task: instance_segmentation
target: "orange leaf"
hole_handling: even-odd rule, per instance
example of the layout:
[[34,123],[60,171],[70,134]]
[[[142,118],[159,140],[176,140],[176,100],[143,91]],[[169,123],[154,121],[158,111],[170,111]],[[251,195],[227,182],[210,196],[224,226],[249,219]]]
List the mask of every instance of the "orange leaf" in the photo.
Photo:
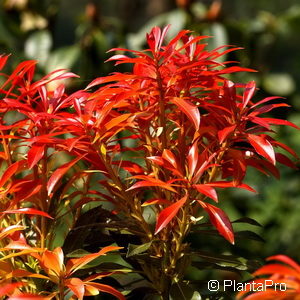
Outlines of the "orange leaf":
[[252,274],[255,276],[263,275],[267,275],[278,274],[284,276],[288,276],[298,278],[299,281],[300,279],[300,273],[298,272],[294,269],[290,268],[290,267],[279,264],[267,264],[259,269],[255,272]]
[[57,277],[58,278],[64,272],[64,268],[63,259],[64,258],[63,253],[61,248],[57,248],[53,251],[45,250],[39,260],[40,260],[42,266],[49,275],[53,275]]
[[122,247],[109,246],[101,249],[99,252],[91,254],[86,255],[80,258],[74,259],[69,260],[66,266],[66,271],[68,276],[75,272],[93,260],[102,255],[105,255],[107,252],[117,250],[122,249]]
[[9,293],[13,292],[16,288],[24,285],[23,283],[19,282],[14,282],[16,283],[12,283],[4,285],[5,286],[0,286],[0,297],[7,295]]
[[99,291],[103,292],[108,293],[115,296],[116,297],[120,300],[126,300],[126,298],[118,291],[112,287],[107,285],[93,282],[89,282],[87,285],[87,286],[91,286],[98,289]]
[[70,278],[65,281],[65,285],[77,296],[79,300],[82,300],[85,292],[84,282],[81,279],[77,278]]
[[35,294],[25,293],[23,294],[15,295],[8,298],[7,300],[49,300],[53,298],[53,296],[49,297],[40,296]]

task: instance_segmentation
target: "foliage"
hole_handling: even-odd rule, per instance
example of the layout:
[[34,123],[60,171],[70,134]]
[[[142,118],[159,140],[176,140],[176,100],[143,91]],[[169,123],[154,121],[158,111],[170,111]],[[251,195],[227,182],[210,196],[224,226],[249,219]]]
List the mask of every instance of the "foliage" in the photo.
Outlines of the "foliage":
[[[230,61],[219,62],[219,58],[238,49],[230,46],[222,46],[209,51],[202,41],[207,36],[194,36],[187,30],[182,30],[166,44],[165,38],[170,26],[161,29],[155,26],[147,36],[148,49],[141,51],[116,48],[117,54],[108,59],[118,64],[133,64],[133,72],[117,73],[95,79],[84,89],[68,94],[62,80],[77,77],[73,73],[57,70],[35,81],[36,62],[31,60],[20,63],[10,75],[3,74],[1,113],[2,162],[3,172],[1,179],[1,230],[2,293],[13,299],[28,297],[39,299],[78,299],[101,292],[109,293],[120,299],[133,299],[152,296],[167,299],[179,288],[184,297],[204,293],[197,283],[187,281],[186,267],[207,268],[219,268],[239,273],[256,267],[254,262],[230,255],[207,254],[189,240],[191,234],[206,235],[220,235],[234,245],[235,239],[232,223],[224,210],[219,207],[218,189],[238,188],[254,192],[244,181],[248,167],[278,177],[276,162],[295,168],[294,162],[287,156],[298,157],[292,149],[275,139],[272,125],[282,125],[299,128],[289,121],[263,115],[277,108],[289,106],[278,97],[267,97],[255,103],[253,98],[257,87],[254,81],[244,84],[227,80],[229,74],[254,70],[230,65]],[[113,256],[106,261],[96,259],[113,250],[119,250],[119,264]],[[254,220],[244,219],[235,221],[258,225]],[[113,277],[107,284],[97,282],[107,276]],[[127,278],[121,295],[116,288],[122,286],[123,277]],[[2,56],[0,66],[4,67],[9,56]],[[206,215],[210,223],[201,221]],[[285,153],[274,151],[281,148]],[[80,257],[65,260],[75,255]]]
[[269,285],[274,285],[266,288],[262,291],[257,291],[252,294],[248,295],[249,291],[249,285],[247,290],[239,293],[238,299],[246,295],[245,300],[274,299],[279,299],[284,300],[293,299],[297,300],[300,296],[300,267],[297,263],[287,256],[283,255],[278,255],[267,258],[267,261],[277,261],[281,263],[276,263],[268,264],[262,267],[256,271],[253,275],[257,277],[260,276],[265,276],[255,279],[253,282],[256,284],[265,284],[266,281],[269,281]]

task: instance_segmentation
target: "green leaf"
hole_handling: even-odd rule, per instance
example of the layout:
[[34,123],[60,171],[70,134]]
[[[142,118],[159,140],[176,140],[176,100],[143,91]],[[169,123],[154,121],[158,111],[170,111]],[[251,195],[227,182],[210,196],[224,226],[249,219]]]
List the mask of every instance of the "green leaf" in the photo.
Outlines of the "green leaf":
[[232,222],[233,223],[245,223],[256,226],[261,227],[263,226],[255,220],[251,218],[245,217],[241,217],[243,218],[240,218]]
[[185,282],[177,282],[173,284],[170,291],[170,300],[201,300],[201,296],[200,296],[199,292],[195,291],[193,287],[189,284]]
[[295,81],[292,76],[287,73],[275,73],[267,75],[263,81],[263,85],[266,90],[268,93],[280,96],[287,96],[294,92],[296,88],[296,84]]
[[67,254],[66,257],[71,258],[79,258],[85,255],[90,254],[91,254],[91,253],[83,249],[77,249]]
[[46,69],[47,72],[51,72],[56,69],[70,69],[75,63],[78,59],[80,54],[80,50],[78,46],[70,46],[68,47],[59,48],[59,49],[52,52],[47,62]]
[[136,255],[146,252],[150,247],[152,243],[152,241],[141,245],[128,244],[128,250],[126,256],[126,257],[130,257]]
[[40,31],[34,32],[34,33],[30,35],[26,42],[24,47],[25,55],[30,59],[34,59],[38,60],[39,64],[45,67],[45,65],[49,56],[50,49],[52,46],[52,38],[49,31],[47,30],[42,30]]
[[232,267],[239,270],[246,270],[248,269],[247,265],[247,261],[245,259],[231,255],[213,254],[206,252],[202,251],[198,251],[194,253],[196,256],[201,258],[208,262],[214,263],[222,267]]
[[264,239],[254,232],[247,230],[243,230],[245,231],[241,231],[235,232],[235,237],[238,238],[242,239],[255,240],[261,242],[265,242],[265,240]]

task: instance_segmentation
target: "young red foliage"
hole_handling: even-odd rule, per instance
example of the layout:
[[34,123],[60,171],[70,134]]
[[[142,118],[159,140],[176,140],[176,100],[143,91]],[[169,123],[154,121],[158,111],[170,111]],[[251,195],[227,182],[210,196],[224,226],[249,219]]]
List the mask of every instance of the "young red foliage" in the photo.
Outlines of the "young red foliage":
[[251,300],[268,299],[276,299],[285,300],[300,299],[300,265],[293,260],[287,256],[283,255],[276,255],[268,258],[267,257],[267,261],[277,261],[277,263],[268,264],[262,267],[253,273],[253,276],[258,277],[252,281],[256,284],[261,283],[262,285],[266,285],[266,282],[277,284],[277,288],[273,287],[269,287],[261,291],[251,291],[249,288],[246,290],[238,293],[237,299]]
[[[113,288],[93,281],[105,275],[96,273],[94,277],[73,277],[74,272],[106,251],[70,260],[64,265],[62,248],[53,249],[53,231],[64,216],[68,215],[68,231],[73,229],[83,207],[88,203],[106,201],[111,202],[120,220],[120,232],[125,231],[137,235],[142,244],[151,245],[146,250],[149,257],[158,259],[158,264],[137,261],[140,269],[159,293],[166,299],[172,280],[177,282],[183,278],[183,266],[189,264],[185,239],[194,224],[204,214],[208,215],[211,223],[225,239],[234,244],[234,235],[231,223],[225,212],[209,202],[219,200],[217,189],[237,187],[254,192],[244,181],[249,165],[261,172],[279,177],[276,161],[295,168],[294,162],[284,154],[274,152],[278,146],[297,158],[296,153],[287,146],[275,140],[270,134],[273,125],[297,126],[288,121],[263,116],[274,109],[287,106],[285,102],[270,104],[277,97],[269,97],[257,102],[253,100],[256,89],[255,81],[244,84],[234,83],[223,76],[237,72],[254,72],[249,69],[218,62],[217,58],[240,48],[224,46],[209,51],[203,41],[207,36],[193,36],[189,30],[183,30],[167,43],[168,26],[162,29],[155,27],[147,36],[148,50],[137,51],[120,48],[111,50],[127,53],[112,56],[109,60],[116,64],[133,63],[132,73],[115,73],[93,80],[86,88],[68,95],[63,84],[59,83],[53,91],[48,88],[49,82],[76,77],[73,73],[57,70],[37,81],[33,81],[36,61],[26,61],[18,65],[12,74],[6,75],[4,82],[0,88],[3,98],[0,104],[0,135],[3,147],[0,157],[6,167],[0,179],[1,192],[0,217],[4,225],[9,220],[11,235],[1,231],[0,238],[9,242],[5,251],[14,251],[5,256],[7,272],[11,272],[10,258],[31,255],[37,259],[40,270],[47,274],[48,280],[57,284],[63,275],[65,285],[59,292],[64,294],[64,288],[69,289],[79,299],[103,290],[123,300],[123,295]],[[18,231],[24,230],[13,225],[28,213],[33,227],[24,234]],[[145,218],[150,205],[156,220],[156,225]],[[19,116],[21,120],[6,122],[11,111]],[[163,277],[160,284],[150,278],[158,272]],[[5,64],[8,56],[0,56],[0,70]],[[103,224],[110,225],[112,218],[108,217]],[[25,241],[33,232],[34,241]],[[59,160],[68,155],[68,162]],[[120,248],[108,247],[107,251]]]

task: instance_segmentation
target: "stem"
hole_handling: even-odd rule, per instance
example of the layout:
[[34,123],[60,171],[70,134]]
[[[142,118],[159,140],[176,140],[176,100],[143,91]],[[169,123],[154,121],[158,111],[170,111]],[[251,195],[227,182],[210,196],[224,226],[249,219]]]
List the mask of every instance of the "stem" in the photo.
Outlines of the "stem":
[[59,284],[59,300],[64,300],[65,296],[64,298],[64,280],[65,279],[61,278]]
[[163,128],[162,135],[162,150],[166,148],[166,140],[167,142],[166,133],[166,127],[165,108],[165,96],[163,87],[162,82],[161,73],[160,75],[158,62],[159,61],[155,60],[156,64],[156,70],[157,80],[159,92],[159,108],[160,114],[159,118],[160,122],[160,126]]
[[[42,179],[41,198],[41,207],[44,212],[48,212],[48,205],[47,200],[48,202],[47,182],[48,182],[47,177],[48,172],[47,159],[47,147],[45,147],[44,154],[42,160],[42,173],[41,175]],[[45,241],[47,233],[46,223],[46,219],[42,216],[41,217],[41,248],[45,248]]]
[[[5,153],[6,158],[7,157],[8,165],[9,167],[12,163],[10,151],[9,144],[7,143],[5,138],[3,138],[2,141],[3,149]],[[4,135],[3,131],[0,131],[0,133],[3,137]]]
[[[143,229],[148,242],[152,239],[152,233],[147,223],[144,219],[141,209],[139,209],[138,204],[133,198],[128,195],[128,192],[126,192],[126,189],[121,181],[113,169],[110,162],[107,161],[106,156],[101,153],[99,153],[99,155],[103,164],[104,164],[107,171],[110,177],[121,193],[122,194],[118,194],[118,196],[123,198],[124,201],[125,199],[125,205],[122,205],[124,209],[124,213],[125,212],[136,220],[137,220],[139,224]],[[111,190],[111,193],[114,194],[113,190]]]

